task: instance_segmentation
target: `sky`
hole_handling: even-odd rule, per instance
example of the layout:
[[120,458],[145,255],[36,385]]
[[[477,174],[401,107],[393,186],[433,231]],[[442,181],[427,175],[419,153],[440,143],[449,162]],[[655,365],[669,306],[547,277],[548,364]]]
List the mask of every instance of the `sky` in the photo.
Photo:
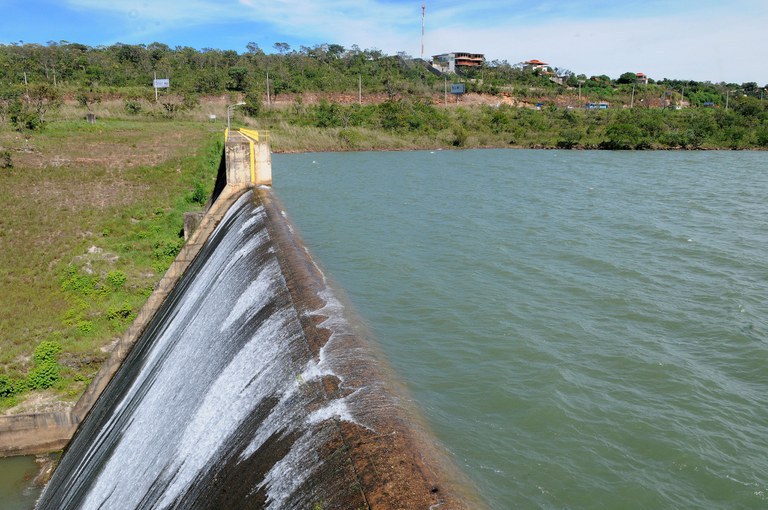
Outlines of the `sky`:
[[761,86],[768,84],[768,62],[767,55],[768,0],[475,0],[142,0],[0,0],[0,44],[21,43],[76,42],[91,46],[161,42],[171,47],[185,46],[245,52],[248,42],[255,42],[267,53],[275,52],[274,43],[287,42],[293,50],[325,43],[379,50],[391,55],[402,51],[415,57],[421,57],[422,3],[426,5],[424,56],[456,51],[483,53],[488,60],[505,60],[512,64],[531,59],[543,60],[554,67],[589,76],[602,74],[615,78],[625,72],[643,72],[655,80],[664,78],[733,83],[756,82]]

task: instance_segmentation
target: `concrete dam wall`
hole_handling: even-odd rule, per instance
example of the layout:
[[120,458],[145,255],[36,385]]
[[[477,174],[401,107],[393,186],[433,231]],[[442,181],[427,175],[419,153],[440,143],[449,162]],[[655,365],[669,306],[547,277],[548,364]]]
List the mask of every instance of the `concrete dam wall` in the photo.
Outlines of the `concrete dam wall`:
[[36,507],[48,509],[83,508],[286,508],[305,509],[412,508],[435,509],[484,507],[466,479],[432,437],[375,348],[348,323],[345,310],[288,222],[270,189],[261,187],[233,192],[227,200],[233,204],[157,310],[78,429]]

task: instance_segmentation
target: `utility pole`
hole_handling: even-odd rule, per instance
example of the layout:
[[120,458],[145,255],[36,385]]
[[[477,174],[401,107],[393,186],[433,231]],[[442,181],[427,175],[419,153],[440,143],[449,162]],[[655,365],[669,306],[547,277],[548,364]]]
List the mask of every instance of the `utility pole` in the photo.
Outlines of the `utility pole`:
[[583,80],[578,80],[579,107],[580,109],[582,106],[582,102],[581,87],[584,82]]
[[267,68],[266,75],[266,85],[267,99],[267,103],[268,107],[269,107],[271,103],[270,98],[269,76],[269,74],[268,69]]
[[444,104],[447,105],[447,78],[444,74]]
[[358,81],[358,96],[359,104],[362,105],[362,89],[361,78],[361,74],[359,74]]
[[631,96],[631,101],[630,108],[633,108],[634,100],[635,87],[635,83],[633,83],[632,91]]

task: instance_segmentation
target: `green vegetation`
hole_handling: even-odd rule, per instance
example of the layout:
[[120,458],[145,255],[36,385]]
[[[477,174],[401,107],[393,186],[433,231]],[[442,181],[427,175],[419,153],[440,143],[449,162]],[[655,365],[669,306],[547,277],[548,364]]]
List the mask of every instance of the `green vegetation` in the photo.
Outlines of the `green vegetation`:
[[[65,117],[67,105],[58,115],[48,118],[44,131],[19,133],[11,126],[0,126],[0,146],[10,147],[15,165],[0,172],[0,311],[0,409],[14,407],[35,391],[52,400],[73,400],[80,395],[107,355],[106,347],[125,331],[182,245],[183,212],[202,208],[200,196],[210,197],[222,152],[221,126],[185,121],[152,120],[106,119],[93,124]],[[95,107],[97,112],[105,112],[103,103]]]
[[[226,105],[244,100],[246,104],[234,114],[249,116],[240,123],[271,131],[274,150],[358,150],[384,148],[457,147],[493,146],[620,149],[677,148],[762,148],[768,146],[768,114],[764,101],[765,88],[753,83],[713,83],[665,79],[640,83],[635,72],[625,72],[618,77],[578,75],[566,69],[532,70],[503,61],[493,61],[458,75],[443,76],[423,61],[403,54],[387,55],[378,50],[327,44],[292,49],[287,43],[276,42],[270,55],[251,42],[242,54],[231,50],[172,48],[162,43],[92,47],[64,41],[57,43],[0,45],[0,124],[23,133],[38,131],[64,106],[76,104],[81,117],[88,113],[111,118],[160,119],[205,118],[205,113],[225,116]],[[468,96],[445,98],[446,81],[465,83]],[[157,100],[150,83],[154,75],[170,77],[172,89],[160,90]],[[13,168],[15,155],[0,146],[0,168]],[[198,185],[190,196],[193,203],[203,203],[205,199]],[[584,110],[587,103],[608,103],[607,110]]]
[[424,101],[400,100],[371,105],[343,105],[326,103],[305,107],[299,112],[288,109],[266,111],[253,122],[270,130],[274,149],[280,151],[323,150],[358,150],[383,148],[482,147],[511,147],[609,149],[708,149],[717,148],[740,149],[768,147],[768,112],[763,111],[754,116],[744,115],[735,110],[727,111],[709,108],[672,110],[642,108],[611,110],[581,110],[546,107],[540,110],[504,105],[495,106],[485,105],[443,107]]

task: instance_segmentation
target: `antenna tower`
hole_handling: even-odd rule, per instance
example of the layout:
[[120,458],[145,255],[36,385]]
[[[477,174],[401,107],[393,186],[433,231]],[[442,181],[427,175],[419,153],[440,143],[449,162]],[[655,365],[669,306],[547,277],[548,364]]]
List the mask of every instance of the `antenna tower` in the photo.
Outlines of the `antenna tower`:
[[424,27],[425,11],[426,7],[424,2],[422,5],[422,26],[421,47],[421,58],[423,61],[424,57]]

